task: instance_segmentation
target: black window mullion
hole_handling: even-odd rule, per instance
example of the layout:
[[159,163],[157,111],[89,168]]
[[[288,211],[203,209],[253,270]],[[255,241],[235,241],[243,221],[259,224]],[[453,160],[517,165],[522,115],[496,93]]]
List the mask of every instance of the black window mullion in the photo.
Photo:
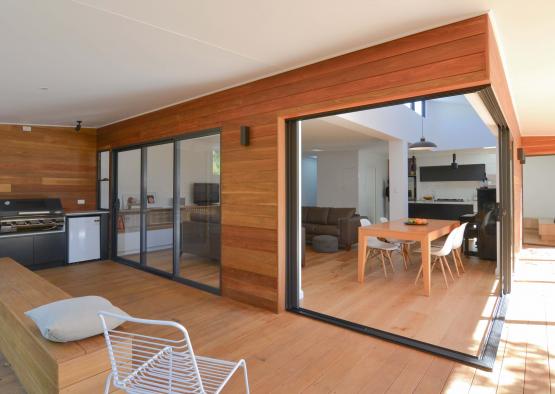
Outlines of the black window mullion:
[[181,240],[181,230],[180,226],[181,220],[180,197],[180,177],[181,175],[180,170],[181,158],[179,146],[179,141],[174,141],[173,144],[174,151],[173,174],[173,248],[173,275],[176,277],[180,275],[180,270]]
[[147,237],[147,222],[146,213],[147,206],[146,202],[147,186],[147,162],[148,158],[147,153],[147,147],[141,147],[140,189],[140,264],[145,267],[146,263]]

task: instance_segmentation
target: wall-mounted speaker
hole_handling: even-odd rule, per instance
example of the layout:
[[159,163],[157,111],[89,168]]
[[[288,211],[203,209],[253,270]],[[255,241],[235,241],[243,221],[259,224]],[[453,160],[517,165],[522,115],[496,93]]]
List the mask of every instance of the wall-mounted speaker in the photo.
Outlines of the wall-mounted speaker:
[[525,164],[526,160],[526,157],[525,152],[523,148],[518,148],[517,151],[517,157],[521,164]]
[[240,141],[241,145],[246,146],[248,146],[250,143],[250,128],[247,126],[241,126],[240,129]]

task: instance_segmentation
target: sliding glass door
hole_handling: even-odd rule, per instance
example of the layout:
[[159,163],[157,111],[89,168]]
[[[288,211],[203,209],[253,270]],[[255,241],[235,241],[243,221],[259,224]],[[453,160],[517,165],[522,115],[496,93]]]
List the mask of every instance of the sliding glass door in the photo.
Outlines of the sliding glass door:
[[145,199],[146,207],[146,244],[145,263],[148,267],[171,274],[173,270],[173,226],[174,222],[173,193],[173,142],[146,147],[145,157],[146,163],[146,183],[145,188],[146,194]]
[[115,191],[116,197],[114,206],[115,212],[115,229],[114,233],[117,246],[115,249],[116,256],[129,262],[140,264],[141,260],[141,163],[141,149],[133,149],[117,152],[115,159],[117,164],[116,175],[117,178]]
[[179,162],[180,210],[181,216],[181,247],[178,268],[178,275],[182,278],[213,287],[219,287],[220,279],[220,243],[221,235],[220,212],[220,136],[219,134],[184,140],[178,142]]
[[221,226],[220,221],[220,139],[219,130],[209,130],[158,143],[116,151],[114,157],[115,180],[114,213],[114,259],[218,294],[220,285]]

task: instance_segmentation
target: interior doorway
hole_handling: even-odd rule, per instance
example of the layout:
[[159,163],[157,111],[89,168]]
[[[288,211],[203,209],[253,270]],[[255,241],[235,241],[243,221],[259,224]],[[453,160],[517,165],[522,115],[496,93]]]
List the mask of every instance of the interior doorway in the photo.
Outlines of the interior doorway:
[[[288,148],[288,282],[287,305],[289,310],[344,327],[486,368],[494,362],[510,275],[505,267],[510,266],[511,192],[512,188],[511,141],[509,129],[484,116],[486,106],[477,94],[421,99],[418,106],[413,102],[309,116],[288,121],[287,133]],[[462,244],[460,263],[431,261],[422,251],[434,240],[443,246],[459,226]],[[419,229],[413,224],[428,225],[435,238],[418,238]],[[410,148],[425,139],[434,142],[434,149],[425,151]],[[427,284],[420,273],[425,264],[432,274]],[[372,232],[372,240],[360,237],[361,229]],[[415,224],[407,218],[420,218]]]

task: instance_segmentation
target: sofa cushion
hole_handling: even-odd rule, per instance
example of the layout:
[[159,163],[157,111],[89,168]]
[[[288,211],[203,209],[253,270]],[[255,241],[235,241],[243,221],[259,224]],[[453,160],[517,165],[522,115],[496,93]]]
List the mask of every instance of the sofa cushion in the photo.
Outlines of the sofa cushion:
[[354,216],[356,212],[356,208],[330,208],[329,211],[327,220],[327,224],[333,225],[337,225],[339,223],[339,219],[342,218],[350,218]]
[[322,235],[339,236],[340,230],[339,232],[339,227],[335,225],[315,225],[313,229],[312,233],[316,235]]
[[304,223],[306,223],[308,218],[308,215],[309,207],[302,207],[301,216],[301,221]]
[[308,223],[319,224],[327,224],[327,221],[329,212],[329,208],[317,207],[309,207],[307,217],[307,221]]

